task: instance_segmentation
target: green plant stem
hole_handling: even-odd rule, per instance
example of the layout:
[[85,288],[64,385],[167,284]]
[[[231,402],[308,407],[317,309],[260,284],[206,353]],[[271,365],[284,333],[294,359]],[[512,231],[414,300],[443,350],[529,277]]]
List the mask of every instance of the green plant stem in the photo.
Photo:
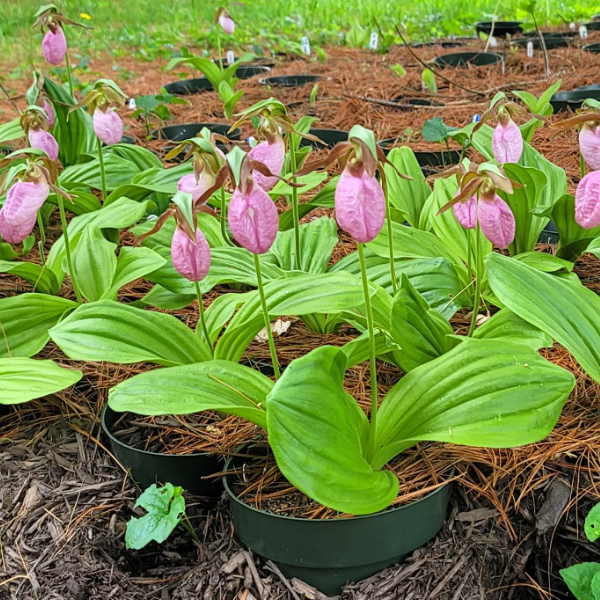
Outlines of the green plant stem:
[[357,244],[360,263],[366,314],[369,337],[370,353],[370,371],[371,393],[372,402],[371,409],[371,426],[369,432],[369,437],[368,460],[371,460],[375,454],[375,448],[377,421],[378,400],[376,366],[376,353],[374,327],[372,310],[369,292],[369,284],[367,276],[365,259],[364,254],[364,247],[362,243]]
[[80,305],[83,301],[82,298],[72,264],[71,252],[66,217],[63,197],[59,194],[57,194],[59,208],[63,233],[66,258],[70,277],[77,300]]
[[388,239],[390,272],[392,283],[393,296],[397,295],[398,287],[397,278],[395,269],[394,254],[393,232],[391,210],[389,199],[387,184],[384,187],[384,195],[386,204],[387,226]]
[[199,316],[204,337],[213,357],[214,357],[214,349],[211,341],[206,322],[203,305],[202,294],[200,289],[199,282],[195,281],[195,287],[198,303]]
[[45,258],[44,247],[46,239],[44,225],[43,220],[39,211],[38,210],[37,217],[37,222],[40,234],[40,239],[38,245],[42,266],[45,266],[45,262],[46,262]]
[[[292,207],[294,230],[295,252],[296,256],[295,265],[298,270],[300,270],[302,265],[301,249],[300,244],[300,231],[299,216],[298,193],[297,188],[293,187],[292,190]],[[290,150],[291,168],[293,174],[295,173],[297,168],[295,144],[290,135],[290,142],[289,146]],[[296,178],[292,177],[292,183],[296,183]]]
[[263,311],[265,326],[267,334],[276,380],[280,379],[280,371],[271,328],[269,314],[263,286],[259,258],[257,254],[253,254],[255,267],[257,278],[257,285]]
[[582,180],[585,175],[585,171],[586,169],[585,162],[584,158],[582,154],[580,154],[580,175]]
[[101,140],[97,137],[98,156],[101,175],[102,195],[102,203],[104,203],[107,194],[106,185],[106,180],[104,162],[102,150],[102,144]]
[[184,513],[180,522],[184,527],[190,534],[194,540],[198,545],[201,545],[201,542],[198,536],[190,522],[189,519],[185,513]]
[[221,71],[221,73],[224,69],[221,44],[220,31],[219,32],[220,25],[218,22],[216,27],[217,35],[217,50],[219,63],[219,67]]
[[[69,45],[67,41],[67,51],[65,55],[66,68],[69,87],[69,92],[71,96],[75,99],[74,91],[73,87],[72,78],[72,72],[69,55]],[[64,26],[63,31],[64,33]],[[65,36],[66,39],[66,33]]]
[[222,186],[220,190],[221,200],[221,232],[223,237],[227,244],[231,245],[230,239],[226,229],[227,213],[227,207],[224,188]]
[[472,337],[474,332],[480,304],[481,282],[482,275],[481,272],[481,255],[480,232],[480,228],[479,223],[477,223],[476,230],[475,255],[475,268],[476,274],[475,293],[472,318],[468,334],[468,337]]

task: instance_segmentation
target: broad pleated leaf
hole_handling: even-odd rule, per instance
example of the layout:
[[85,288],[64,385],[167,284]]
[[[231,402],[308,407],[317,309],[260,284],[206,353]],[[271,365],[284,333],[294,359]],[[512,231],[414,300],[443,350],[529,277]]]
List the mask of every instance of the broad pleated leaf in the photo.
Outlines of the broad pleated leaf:
[[337,510],[354,514],[367,514],[386,508],[398,494],[398,480],[390,471],[374,471],[365,458],[369,426],[367,419],[355,400],[342,388],[346,364],[344,353],[332,346],[323,346],[292,362],[275,385],[267,400],[267,420],[269,440],[279,467],[286,479],[307,495],[324,505]]
[[143,415],[180,414],[189,414],[207,410],[215,410],[245,418],[266,429],[265,401],[274,384],[269,378],[257,371],[248,367],[227,361],[212,360],[201,363],[151,371],[138,375],[119,384],[109,391],[109,406],[116,411],[128,411]]
[[498,254],[487,256],[486,263],[489,285],[502,304],[527,321],[548,334],[567,349],[594,380],[600,381],[600,299],[597,294],[581,285],[539,271],[522,263]]
[[378,413],[377,450],[373,465],[381,467],[400,452],[419,441],[428,440],[483,447],[511,447],[539,441],[550,433],[575,382],[573,375],[568,371],[544,359],[534,351],[522,344],[488,340],[465,340],[448,353],[415,369],[401,379],[387,394]]
[[45,294],[31,293],[26,293],[21,295],[0,299],[0,357],[30,357],[35,355],[45,346],[49,339],[49,329],[58,323],[62,317],[77,307],[76,303],[70,300]]
[[63,368],[50,360],[36,360],[29,358],[0,358],[0,404],[18,404],[55,393],[74,384],[82,378],[81,371]]
[[56,295],[60,290],[60,286],[54,274],[51,270],[44,266],[28,262],[10,261],[0,260],[0,273],[10,273],[22,278],[33,286],[33,291],[52,295]]
[[177,318],[170,315],[137,308],[108,300],[103,300],[96,302],[82,305],[67,318],[49,332],[53,340],[70,359],[125,364],[144,362],[151,362],[167,366],[171,366],[205,361],[211,358],[208,346]]
[[[95,157],[87,162],[72,165],[67,168],[59,175],[58,182],[61,188],[70,189],[79,186],[88,186],[98,190],[102,189],[101,170],[99,160]],[[139,171],[135,164],[127,159],[111,153],[104,149],[103,154],[107,190],[114,190],[118,187],[130,181]]]

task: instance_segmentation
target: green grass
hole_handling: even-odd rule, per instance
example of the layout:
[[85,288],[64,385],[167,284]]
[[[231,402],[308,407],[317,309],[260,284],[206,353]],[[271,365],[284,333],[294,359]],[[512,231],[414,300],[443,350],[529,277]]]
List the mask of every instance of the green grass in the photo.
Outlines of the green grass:
[[[426,39],[452,34],[472,34],[475,21],[490,19],[496,10],[499,18],[528,20],[525,12],[519,8],[520,0],[422,0],[248,0],[230,3],[230,12],[238,24],[233,43],[266,51],[271,48],[296,49],[302,36],[307,35],[313,45],[343,43],[346,35],[355,22],[367,31],[373,28],[376,20],[386,34],[392,32],[395,24],[401,25],[412,39]],[[72,46],[76,46],[84,53],[95,53],[100,51],[121,52],[150,60],[161,54],[167,56],[183,44],[213,49],[215,41],[212,19],[217,2],[202,0],[56,0],[65,17],[94,26],[92,31],[69,27],[67,32]],[[41,33],[30,28],[34,13],[46,0],[0,0],[0,45],[5,57],[11,57],[21,64],[39,60]],[[600,10],[600,4],[592,0],[539,0],[536,13],[541,23],[557,24],[587,19]],[[83,20],[81,13],[90,14],[91,20]]]

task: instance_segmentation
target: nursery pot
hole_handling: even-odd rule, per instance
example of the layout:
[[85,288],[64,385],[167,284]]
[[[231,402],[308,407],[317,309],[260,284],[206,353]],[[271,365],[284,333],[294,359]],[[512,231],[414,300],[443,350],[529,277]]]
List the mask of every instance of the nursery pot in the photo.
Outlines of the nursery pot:
[[483,66],[495,64],[502,61],[502,56],[496,53],[484,52],[460,52],[458,53],[452,53],[435,57],[434,62],[437,66],[444,67],[464,67],[468,65],[479,66]]
[[223,465],[217,454],[203,453],[176,455],[171,455],[141,450],[120,441],[113,433],[114,425],[121,414],[114,411],[107,405],[103,410],[101,417],[101,424],[104,432],[109,439],[109,444],[113,453],[122,465],[129,470],[134,481],[143,489],[155,483],[170,483],[176,486],[180,486],[186,491],[192,494],[203,497],[209,502],[215,502],[222,493],[222,485],[219,477],[205,478],[222,471]]
[[348,131],[332,129],[311,128],[308,133],[318,138],[323,142],[321,144],[308,139],[301,138],[300,146],[303,147],[309,146],[315,148],[333,148],[337,143],[348,141]]
[[432,107],[444,107],[445,105],[443,102],[436,100],[424,98],[405,98],[401,96],[394,100],[397,104],[400,109],[404,108],[409,109],[417,108],[425,106]]
[[[582,49],[588,52],[595,53],[600,53],[600,43],[592,43],[594,44],[589,44],[582,46]],[[596,23],[600,26],[600,22]]]
[[271,70],[269,66],[255,65],[248,65],[246,66],[239,66],[237,69],[235,74],[238,79],[248,79],[258,75],[263,75]]
[[430,42],[424,42],[412,44],[412,48],[435,47],[439,47],[447,49],[465,46],[464,42],[458,41],[453,41],[435,40]]
[[449,497],[449,485],[447,484],[418,500],[409,504],[370,515],[337,519],[308,519],[283,516],[256,509],[245,503],[234,494],[229,484],[234,468],[243,464],[243,457],[232,457],[226,464],[227,475],[222,480],[229,496],[235,531],[241,542],[258,555],[275,562],[286,577],[295,577],[313,586],[327,595],[337,595],[346,583],[359,581],[403,560],[406,556],[432,539],[445,523]]
[[164,86],[164,88],[169,94],[178,95],[190,95],[206,91],[213,91],[214,87],[208,79],[204,77],[200,78],[196,78],[178,81],[170,83]]
[[585,99],[590,98],[600,100],[600,84],[591,84],[593,85],[583,86],[570,91],[558,92],[552,95],[550,102],[555,112],[563,111],[570,109],[574,111],[581,107]]
[[547,244],[557,244],[559,241],[559,234],[555,224],[551,221],[549,221],[544,228],[541,233],[538,239],[538,243]]
[[313,75],[288,75],[286,76],[277,76],[264,78],[260,79],[260,83],[264,85],[269,85],[273,87],[298,87],[310,84],[319,81],[321,76]]
[[120,143],[131,144],[135,144],[136,142],[135,138],[132,136],[127,135],[123,135],[123,136]]
[[[547,50],[568,47],[569,43],[570,37],[562,34],[543,34],[544,40]],[[519,38],[511,43],[525,47],[530,41],[535,49],[541,49],[541,43],[538,35]]]
[[584,24],[588,31],[593,31],[600,30],[600,21],[596,20]]
[[487,35],[492,35],[497,38],[505,38],[509,35],[512,36],[518,33],[522,33],[522,21],[487,21],[477,23],[475,27],[477,33],[483,33]]
[[[276,65],[276,61],[265,57],[257,57],[249,62],[245,62],[239,65],[238,70],[243,67],[248,66],[254,67],[257,66],[272,68]],[[223,61],[220,59],[214,59],[214,63],[219,66],[223,65]],[[225,61],[224,67],[226,68],[230,65]],[[239,57],[234,56],[234,61],[239,59]],[[236,74],[239,78],[243,78],[238,75]]]

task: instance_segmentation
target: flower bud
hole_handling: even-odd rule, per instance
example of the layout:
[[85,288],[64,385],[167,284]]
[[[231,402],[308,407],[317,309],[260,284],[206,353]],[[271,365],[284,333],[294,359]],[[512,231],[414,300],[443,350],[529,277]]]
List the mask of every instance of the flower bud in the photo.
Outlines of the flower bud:
[[196,229],[196,240],[195,244],[181,228],[177,226],[174,233],[171,244],[171,253],[173,265],[179,274],[190,281],[197,282],[202,280],[207,274],[210,268],[211,254],[209,245],[205,237],[199,228]]
[[583,177],[576,188],[575,199],[575,221],[582,227],[586,229],[591,229],[600,225],[600,171],[592,171]]
[[30,129],[28,133],[28,139],[31,147],[44,151],[53,162],[58,158],[59,148],[57,141],[51,133],[40,129],[36,130]]
[[243,195],[240,189],[236,188],[230,200],[228,216],[228,220],[231,231],[236,240],[245,248],[255,254],[263,254],[269,250],[276,238],[279,224],[278,212],[274,203],[268,195],[259,185],[252,183]]
[[355,175],[347,165],[339,178],[335,193],[335,203],[336,219],[340,227],[353,237],[357,242],[364,243],[372,241],[379,233],[384,223],[386,211],[386,205],[383,191],[378,181],[364,170],[361,175]]
[[508,204],[496,194],[491,198],[488,199],[482,194],[477,205],[477,217],[481,230],[487,239],[499,248],[504,249],[508,247],[514,240],[516,231],[516,224],[514,216]]
[[202,195],[214,184],[214,178],[210,172],[205,168],[199,175],[197,182],[196,179],[196,175],[193,173],[182,176],[179,180],[177,186],[178,191],[186,192],[192,195],[194,202],[197,202]]
[[6,224],[10,226],[16,226],[30,221],[32,214],[34,223],[36,214],[48,197],[50,188],[44,178],[36,182],[26,181],[19,181],[12,185],[7,194],[5,202],[0,211]]
[[508,118],[505,123],[499,122],[492,135],[492,148],[495,159],[501,164],[510,163],[517,163],[522,155],[524,146],[522,134],[519,128],[512,119]]
[[56,32],[49,30],[44,36],[42,44],[42,49],[47,62],[53,65],[60,65],[64,59],[67,51],[67,44],[65,35],[63,30],[60,26],[56,26]]
[[[285,157],[285,145],[282,136],[278,134],[273,137],[272,141],[263,141],[249,151],[248,156],[252,159],[262,163],[275,175],[280,176],[282,171]],[[256,170],[253,173],[253,179],[258,185],[266,191],[271,190],[277,182],[277,178],[266,176]]]
[[121,119],[115,111],[108,109],[105,112],[99,108],[96,108],[93,115],[93,128],[99,140],[108,146],[116,144],[120,142],[123,136],[123,124]]
[[39,104],[41,108],[43,108],[46,113],[49,127],[52,128],[55,123],[55,115],[54,110],[51,104],[45,99],[41,99]]
[[465,202],[459,202],[453,206],[453,212],[458,222],[466,229],[473,229],[476,227],[477,217],[477,200],[476,196],[473,196]]
[[235,23],[227,13],[226,11],[222,11],[219,17],[219,23],[222,28],[227,34],[232,35],[235,29]]
[[579,134],[579,140],[580,150],[586,164],[590,166],[594,170],[600,170],[600,129],[597,125],[591,126],[585,122]]

